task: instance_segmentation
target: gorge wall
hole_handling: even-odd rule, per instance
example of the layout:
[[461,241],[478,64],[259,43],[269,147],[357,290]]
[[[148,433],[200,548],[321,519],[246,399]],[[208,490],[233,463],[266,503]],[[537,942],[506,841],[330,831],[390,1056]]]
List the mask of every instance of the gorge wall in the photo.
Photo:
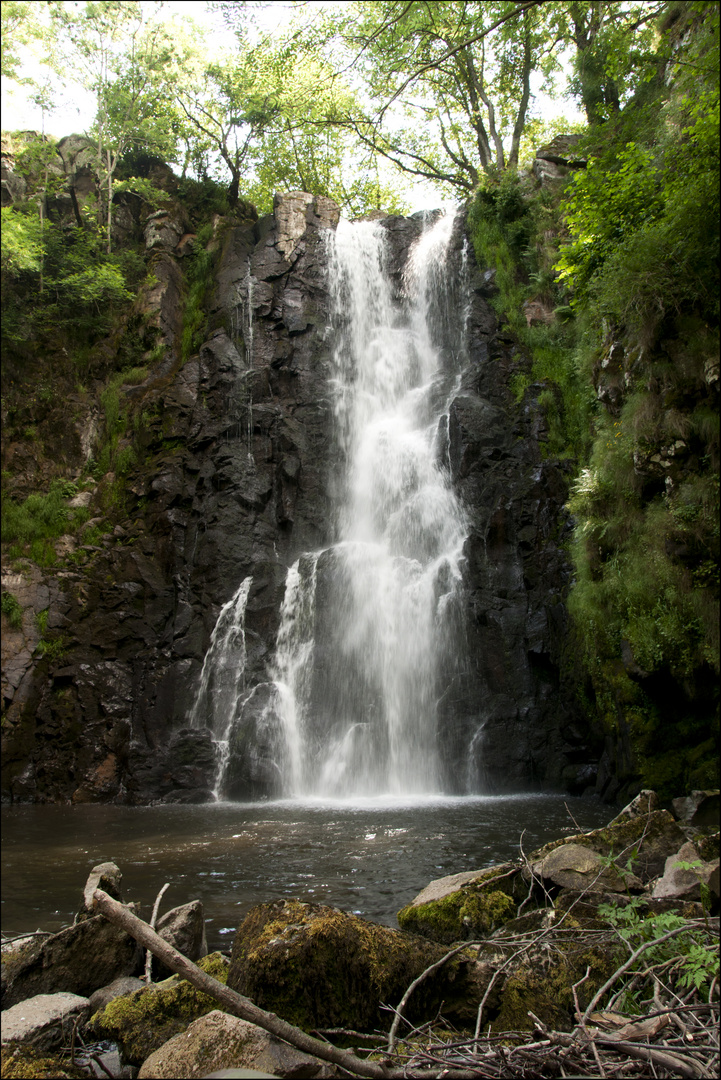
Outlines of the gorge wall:
[[[30,565],[3,567],[3,586],[23,606],[22,626],[4,633],[3,799],[14,801],[194,802],[210,799],[218,753],[207,729],[189,727],[189,716],[217,614],[247,577],[252,576],[245,617],[246,687],[265,681],[275,645],[287,568],[304,551],[316,550],[330,541],[330,491],[336,462],[328,384],[331,349],[325,231],[338,225],[339,209],[327,199],[295,192],[277,198],[273,216],[215,220],[203,345],[182,363],[184,260],[193,243],[181,205],[142,217],[129,201],[116,225],[129,243],[142,227],[154,279],[140,296],[124,333],[139,333],[137,318],[152,326],[163,348],[143,383],[120,390],[139,421],[134,439],[142,452],[128,474],[113,531],[88,546],[66,537],[64,551],[75,554],[47,572]],[[450,258],[468,260],[467,364],[448,414],[447,470],[469,518],[469,533],[464,550],[463,655],[449,659],[438,717],[446,791],[510,791],[547,785],[579,793],[595,784],[597,751],[558,672],[568,624],[564,605],[571,572],[565,551],[567,482],[564,465],[544,456],[544,414],[536,399],[543,387],[531,385],[519,404],[509,389],[510,376],[529,365],[515,341],[501,332],[488,301],[495,287],[493,270],[475,266],[459,216]],[[399,293],[408,249],[424,229],[424,215],[382,218],[389,239],[391,279]],[[78,414],[62,452],[67,476],[77,475],[93,437],[93,406]],[[38,613],[65,643],[60,656],[33,654]],[[86,498],[98,522],[113,476],[106,476]],[[10,441],[4,446],[5,461],[17,460],[22,448]],[[263,794],[262,780],[249,776],[247,794]],[[122,334],[107,344],[109,355],[122,349]]]

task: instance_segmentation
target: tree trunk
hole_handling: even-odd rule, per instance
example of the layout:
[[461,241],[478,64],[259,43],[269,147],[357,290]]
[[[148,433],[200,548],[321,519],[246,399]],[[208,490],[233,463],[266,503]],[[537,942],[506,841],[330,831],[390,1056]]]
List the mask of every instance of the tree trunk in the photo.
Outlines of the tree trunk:
[[524,21],[526,25],[526,30],[524,38],[524,55],[522,73],[522,81],[523,89],[513,133],[508,162],[509,168],[516,169],[518,165],[520,142],[525,127],[528,104],[530,96],[530,78],[532,63],[532,52],[530,38],[530,29],[528,25],[528,14],[524,13]]
[[107,254],[111,255],[111,238],[112,216],[112,180],[113,168],[111,165],[111,157],[110,150],[106,148],[107,168],[108,202],[107,211]]

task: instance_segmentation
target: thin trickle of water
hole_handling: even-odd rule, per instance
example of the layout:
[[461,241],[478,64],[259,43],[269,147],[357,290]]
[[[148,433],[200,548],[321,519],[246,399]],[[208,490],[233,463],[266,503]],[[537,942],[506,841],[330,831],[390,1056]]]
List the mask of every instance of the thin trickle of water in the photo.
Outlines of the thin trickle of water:
[[[244,325],[245,357],[248,373],[252,372],[253,368],[254,328],[253,317],[253,289],[254,279],[251,273],[249,261],[245,282]],[[247,414],[248,418],[247,447],[249,458],[252,454],[253,417],[252,410],[252,386],[249,381],[247,388]]]
[[386,256],[387,233],[377,222],[341,223],[328,240],[335,333],[333,400],[341,471],[336,488],[337,541],[329,548],[298,563],[289,571],[275,666],[276,708],[283,742],[284,789],[288,794],[431,793],[441,788],[436,708],[444,648],[452,647],[449,599],[458,585],[466,523],[438,454],[438,435],[463,354],[462,329],[453,321],[448,254],[454,217],[439,218],[412,247],[403,278],[404,301],[394,297]]
[[246,659],[245,624],[245,613],[252,577],[248,576],[241,583],[233,597],[221,608],[204,661],[198,690],[189,717],[190,727],[209,727],[220,752],[215,795],[221,783],[228,754],[228,740],[238,701],[243,690]]

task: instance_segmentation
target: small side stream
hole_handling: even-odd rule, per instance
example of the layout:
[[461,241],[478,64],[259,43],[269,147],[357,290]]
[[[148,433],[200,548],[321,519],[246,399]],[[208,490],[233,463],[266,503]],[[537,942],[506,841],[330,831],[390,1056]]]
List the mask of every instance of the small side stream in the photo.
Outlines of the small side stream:
[[236,928],[254,903],[290,897],[330,904],[394,927],[396,913],[432,879],[497,863],[517,855],[520,835],[527,853],[548,840],[578,831],[569,814],[583,830],[606,824],[614,815],[613,808],[596,801],[553,795],[518,795],[514,796],[337,801],[321,800],[159,806],[134,808],[92,805],[72,807],[38,806],[5,807],[2,811],[2,932],[17,933],[38,929],[55,931],[72,922],[89,869],[99,861],[114,860],[123,872],[123,899],[140,901],[146,918],[163,883],[171,882],[163,900],[163,911],[198,897],[205,906],[209,949],[229,949]]

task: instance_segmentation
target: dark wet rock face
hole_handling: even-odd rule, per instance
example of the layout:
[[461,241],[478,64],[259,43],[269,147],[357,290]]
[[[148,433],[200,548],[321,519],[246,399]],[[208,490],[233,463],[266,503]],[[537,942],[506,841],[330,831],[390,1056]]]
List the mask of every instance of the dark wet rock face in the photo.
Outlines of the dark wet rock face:
[[[274,649],[287,567],[304,551],[319,550],[332,539],[331,494],[337,481],[329,381],[332,342],[327,331],[330,307],[325,234],[337,224],[338,210],[329,200],[293,192],[277,199],[274,216],[217,228],[214,285],[207,295],[206,341],[182,366],[179,358],[185,288],[179,246],[190,244],[182,214],[157,215],[146,223],[146,241],[154,253],[157,284],[145,299],[146,313],[165,347],[165,358],[143,386],[125,389],[147,418],[144,459],[128,477],[128,520],[88,552],[85,566],[61,569],[50,576],[50,620],[66,637],[62,658],[45,657],[16,672],[5,703],[3,793],[11,801],[193,802],[212,798],[218,752],[207,730],[192,728],[189,717],[218,612],[248,576],[253,575],[246,610],[246,691],[259,687],[244,707],[259,733],[254,759],[228,775],[229,791],[236,798],[276,793],[271,753],[263,746],[264,686]],[[469,515],[464,596],[456,616],[466,647],[444,658],[446,691],[439,705],[439,734],[449,790],[514,789],[548,782],[578,790],[593,783],[593,765],[559,685],[559,655],[565,632],[569,565],[560,545],[565,537],[566,474],[562,464],[542,457],[544,422],[531,386],[519,406],[507,386],[522,360],[513,342],[500,336],[487,297],[494,287],[488,273],[472,267],[467,373],[450,410],[444,442],[447,468]],[[400,292],[407,249],[423,228],[423,217],[388,219],[391,278]],[[453,256],[460,261],[463,238],[459,228]]]

